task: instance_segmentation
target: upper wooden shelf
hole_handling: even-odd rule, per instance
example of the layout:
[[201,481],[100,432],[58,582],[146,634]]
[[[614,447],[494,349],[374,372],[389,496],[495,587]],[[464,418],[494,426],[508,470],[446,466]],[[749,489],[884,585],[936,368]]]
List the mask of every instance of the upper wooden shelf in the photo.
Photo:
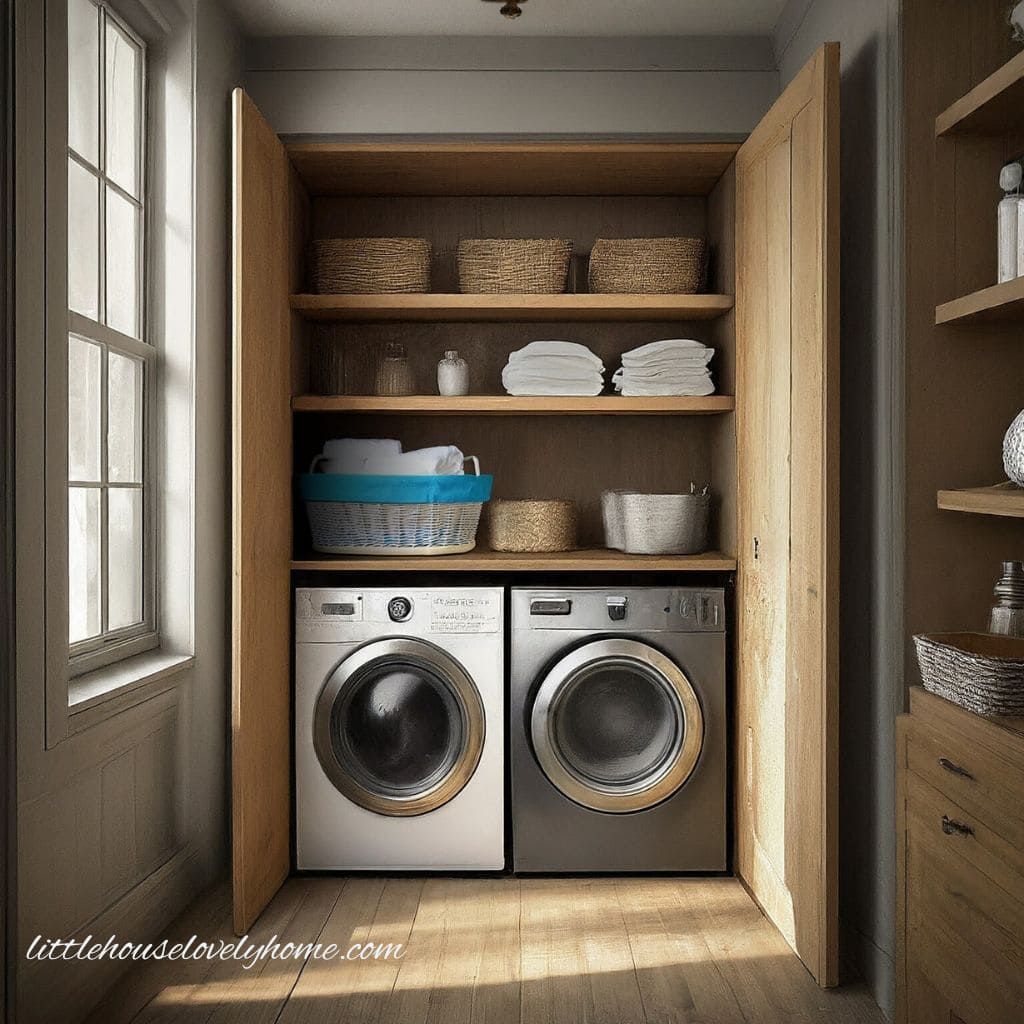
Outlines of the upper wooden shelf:
[[957,324],[966,325],[1000,322],[1014,322],[1024,319],[1024,277],[991,286],[936,306],[935,325]]
[[719,552],[709,552],[699,555],[633,555],[606,549],[589,549],[555,553],[531,554],[496,552],[485,549],[479,549],[460,555],[412,557],[321,556],[291,561],[293,570],[362,571],[382,571],[420,569],[427,571],[546,571],[569,572],[598,571],[733,571],[736,567],[736,560]]
[[959,134],[996,135],[1024,133],[1024,51],[1016,56],[950,106],[937,117],[935,129],[936,136]]
[[735,157],[739,143],[568,143],[564,142],[486,143],[320,143],[288,143],[286,151],[310,195],[472,196],[477,195],[708,195]]
[[718,395],[698,397],[628,397],[605,395],[595,397],[478,395],[460,397],[424,396],[393,397],[300,395],[293,398],[291,407],[296,411],[371,414],[443,415],[543,416],[547,415],[568,416],[611,415],[645,416],[664,415],[706,415],[730,412],[736,408],[734,396]]
[[691,321],[715,319],[733,309],[734,299],[728,295],[711,295],[507,294],[430,294],[343,295],[292,295],[291,308],[308,320],[337,321],[473,321],[484,322],[507,321],[632,321],[655,320]]
[[1024,489],[1010,482],[990,487],[938,491],[937,504],[940,509],[980,514],[1023,518],[1024,514]]

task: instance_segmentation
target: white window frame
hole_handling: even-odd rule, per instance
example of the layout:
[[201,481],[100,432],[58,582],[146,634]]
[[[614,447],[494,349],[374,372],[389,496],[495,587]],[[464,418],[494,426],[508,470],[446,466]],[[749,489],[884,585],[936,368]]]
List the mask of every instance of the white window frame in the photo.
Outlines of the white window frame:
[[[98,321],[68,308],[68,334],[100,347],[103,354],[100,401],[101,431],[101,472],[99,481],[68,481],[68,487],[99,487],[101,508],[101,568],[100,631],[97,636],[69,644],[70,676],[76,677],[160,646],[157,612],[155,509],[156,488],[151,478],[156,462],[151,441],[156,423],[152,411],[156,398],[157,349],[145,340],[152,336],[149,320],[147,243],[149,232],[147,196],[149,140],[148,135],[148,54],[145,41],[109,3],[84,0],[95,6],[100,16],[97,167],[65,141],[67,160],[77,163],[99,182],[98,231]],[[109,482],[106,454],[108,351],[136,359],[142,364],[142,460],[141,485],[123,485],[142,492],[142,620],[114,630],[107,629],[108,595],[108,494],[120,484]],[[141,67],[137,113],[136,137],[140,142],[137,167],[138,195],[134,197],[106,174],[106,24],[108,19],[139,48]],[[136,256],[136,318],[139,338],[126,335],[107,325],[106,209],[108,186],[136,208],[140,217]],[[65,76],[69,62],[64,58]]]
[[[69,657],[68,574],[68,413],[67,194],[68,120],[67,0],[24,0],[41,5],[38,26],[44,52],[39,54],[40,106],[43,112],[38,151],[30,162],[40,184],[21,189],[35,205],[22,211],[24,224],[38,225],[41,273],[36,278],[19,278],[26,301],[19,304],[19,344],[29,348],[19,361],[26,375],[30,364],[39,372],[37,406],[19,412],[19,423],[30,425],[41,444],[29,447],[39,478],[37,511],[41,519],[33,552],[46,588],[38,613],[42,639],[45,747],[52,748],[80,732],[91,729],[178,684],[195,659],[196,343],[195,269],[195,92],[194,9],[190,0],[103,0],[147,45],[147,278],[145,289],[147,342],[156,350],[149,386],[147,458],[152,513],[153,621],[160,623],[154,647],[135,637],[136,654],[122,647],[120,661],[72,665]],[[28,302],[29,291],[38,295],[38,315]]]

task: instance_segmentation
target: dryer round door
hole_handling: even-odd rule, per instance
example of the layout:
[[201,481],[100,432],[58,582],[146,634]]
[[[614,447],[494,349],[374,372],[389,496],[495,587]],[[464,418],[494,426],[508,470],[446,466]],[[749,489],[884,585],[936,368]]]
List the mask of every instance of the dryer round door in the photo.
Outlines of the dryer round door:
[[704,727],[700,703],[686,674],[671,659],[644,643],[627,639],[602,639],[577,648],[556,663],[542,681],[532,706],[530,726],[535,755],[545,775],[564,795],[587,808],[610,813],[628,813],[647,809],[667,799],[688,779],[696,765],[702,747]]
[[360,647],[336,667],[322,689],[313,715],[314,747],[321,766],[335,787],[347,798],[369,810],[386,816],[411,816],[434,811],[455,797],[467,785],[479,762],[485,737],[485,716],[478,690],[465,670],[455,659],[428,641],[403,637],[378,640]]

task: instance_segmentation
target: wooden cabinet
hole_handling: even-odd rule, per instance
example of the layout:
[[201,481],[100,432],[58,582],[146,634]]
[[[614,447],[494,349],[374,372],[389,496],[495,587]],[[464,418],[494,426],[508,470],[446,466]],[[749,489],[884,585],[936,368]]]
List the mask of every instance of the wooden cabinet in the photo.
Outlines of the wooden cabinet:
[[[292,572],[322,572],[352,587],[381,571],[508,574],[652,573],[651,580],[679,584],[699,574],[739,571],[736,870],[822,985],[837,981],[837,776],[838,46],[828,43],[793,81],[747,142],[283,143],[241,91],[235,97],[233,850],[235,927],[247,930],[290,870],[290,585]],[[293,497],[292,480],[327,438],[346,435],[399,437],[407,447],[456,442],[495,475],[497,497],[561,496],[578,502],[582,550],[539,557],[495,555],[483,544],[467,555],[422,560],[312,556],[302,510]],[[584,255],[595,238],[682,234],[708,237],[714,256],[709,295],[560,295],[458,295],[451,252],[461,237],[572,237]],[[509,351],[541,336],[585,341],[612,369],[623,351],[659,337],[700,337],[715,347],[716,395],[708,399],[515,399],[501,395],[500,371]],[[717,550],[701,556],[633,556],[603,550],[599,495],[607,487],[676,492],[691,480],[710,483],[717,500]],[[431,295],[305,295],[303,261],[310,241],[321,236],[427,236],[435,251]],[[388,403],[371,395],[374,359],[384,341],[402,341],[425,392],[441,351],[457,347],[470,361],[472,397],[445,402],[430,394]],[[333,386],[315,372],[328,364]]]
[[1024,719],[981,718],[920,689],[912,690],[911,713],[901,718],[898,731],[899,815],[898,963],[898,1024],[1013,1024],[1020,1020],[1024,1003]]

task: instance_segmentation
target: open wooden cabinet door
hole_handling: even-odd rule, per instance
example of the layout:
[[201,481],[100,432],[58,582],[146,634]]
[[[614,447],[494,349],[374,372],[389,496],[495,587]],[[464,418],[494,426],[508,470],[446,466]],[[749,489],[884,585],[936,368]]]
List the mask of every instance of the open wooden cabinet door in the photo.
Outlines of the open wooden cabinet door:
[[838,981],[838,578],[839,275],[838,270],[839,46],[826,43],[786,89],[736,155],[737,294],[739,536],[737,730],[737,872],[821,986]]
[[237,934],[245,932],[276,892],[290,871],[290,564],[292,541],[291,504],[291,350],[289,301],[293,258],[283,241],[291,236],[291,165],[283,145],[246,94],[236,88],[233,97],[233,375],[232,816],[233,922]]

